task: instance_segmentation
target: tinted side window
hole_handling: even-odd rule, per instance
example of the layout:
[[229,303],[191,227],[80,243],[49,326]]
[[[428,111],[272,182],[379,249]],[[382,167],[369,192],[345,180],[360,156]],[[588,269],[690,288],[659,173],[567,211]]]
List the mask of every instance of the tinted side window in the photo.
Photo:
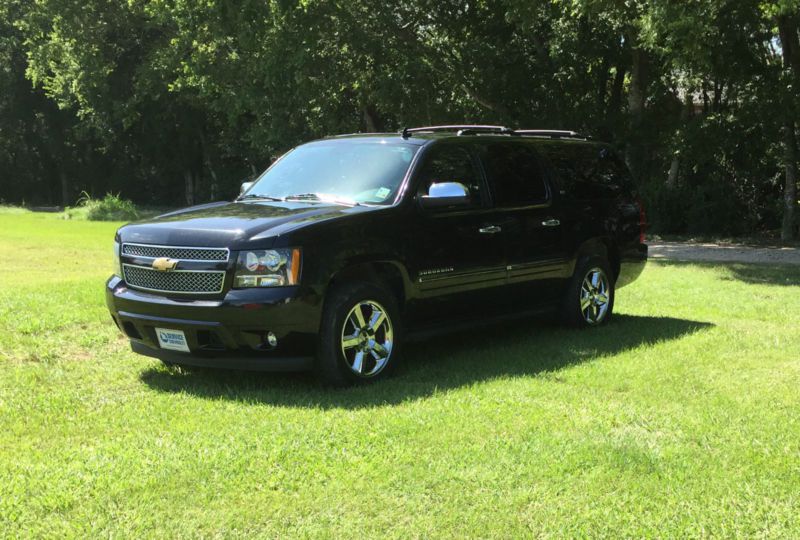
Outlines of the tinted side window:
[[487,144],[481,153],[483,162],[493,190],[496,205],[502,207],[512,207],[544,202],[547,198],[547,189],[538,157],[534,149],[524,144],[505,143]]
[[608,149],[592,145],[561,143],[542,144],[540,149],[550,161],[558,175],[561,194],[569,199],[582,199],[613,198],[629,190],[631,186],[630,175],[625,164]]
[[429,186],[434,183],[454,182],[459,183],[468,188],[473,206],[479,206],[481,202],[480,181],[476,172],[471,156],[465,148],[456,146],[442,146],[431,150],[430,154],[426,158],[420,173],[421,180],[419,186],[419,194],[428,194]]
[[632,182],[630,174],[625,163],[612,153],[604,149],[600,153],[600,158],[597,164],[594,176],[601,196],[611,197],[615,197],[631,190]]

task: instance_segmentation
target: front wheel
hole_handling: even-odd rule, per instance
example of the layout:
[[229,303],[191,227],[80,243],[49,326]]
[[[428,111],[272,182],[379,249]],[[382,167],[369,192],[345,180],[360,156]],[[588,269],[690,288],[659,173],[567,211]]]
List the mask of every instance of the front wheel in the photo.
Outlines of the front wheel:
[[341,286],[332,291],[326,303],[323,315],[317,357],[318,372],[324,382],[338,386],[371,382],[388,376],[397,363],[399,339],[402,333],[396,300],[393,295],[380,286],[370,283],[357,282]]
[[581,258],[578,263],[565,295],[562,307],[562,318],[566,324],[577,327],[589,327],[601,325],[609,320],[613,311],[615,291],[609,264],[605,258],[600,256],[590,256]]

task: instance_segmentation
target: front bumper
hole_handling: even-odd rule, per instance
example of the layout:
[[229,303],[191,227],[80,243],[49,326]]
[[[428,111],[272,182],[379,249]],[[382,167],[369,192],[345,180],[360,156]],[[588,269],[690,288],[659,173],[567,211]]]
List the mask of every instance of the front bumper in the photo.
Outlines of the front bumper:
[[[231,290],[220,300],[176,299],[131,289],[117,277],[112,277],[106,284],[106,303],[116,324],[129,339],[134,352],[157,358],[169,363],[197,366],[270,371],[288,371],[309,369],[312,365],[321,312],[321,300],[312,295],[303,295],[297,287]],[[160,349],[155,331],[157,327],[184,331],[190,353]],[[272,332],[277,338],[277,344],[274,348],[268,344],[266,336]]]

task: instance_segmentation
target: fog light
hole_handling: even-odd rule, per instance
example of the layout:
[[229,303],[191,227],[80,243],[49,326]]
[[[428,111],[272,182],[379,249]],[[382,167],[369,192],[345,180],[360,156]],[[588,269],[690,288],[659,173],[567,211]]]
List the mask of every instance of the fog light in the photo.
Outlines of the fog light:
[[272,347],[276,347],[278,341],[276,336],[273,332],[269,332],[267,335],[267,340],[268,344]]

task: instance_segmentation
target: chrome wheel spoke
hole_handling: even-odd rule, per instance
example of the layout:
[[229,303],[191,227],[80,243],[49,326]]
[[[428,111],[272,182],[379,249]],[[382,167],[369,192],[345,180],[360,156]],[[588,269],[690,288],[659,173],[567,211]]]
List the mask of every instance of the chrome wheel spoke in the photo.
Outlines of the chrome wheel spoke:
[[365,354],[363,351],[358,351],[355,356],[352,367],[353,370],[359,374],[363,373],[363,362]]
[[366,325],[360,303],[353,310],[350,315],[350,319],[355,328],[359,329],[363,329]]
[[357,333],[349,336],[345,336],[342,341],[342,347],[345,349],[351,349],[359,345],[361,341]]
[[372,348],[373,356],[377,353],[376,359],[380,358],[381,359],[386,358],[389,356],[391,348],[390,345],[388,347],[382,344],[375,342]]
[[386,318],[386,314],[382,311],[374,310],[370,319],[369,327],[373,332],[377,332],[383,323]]

